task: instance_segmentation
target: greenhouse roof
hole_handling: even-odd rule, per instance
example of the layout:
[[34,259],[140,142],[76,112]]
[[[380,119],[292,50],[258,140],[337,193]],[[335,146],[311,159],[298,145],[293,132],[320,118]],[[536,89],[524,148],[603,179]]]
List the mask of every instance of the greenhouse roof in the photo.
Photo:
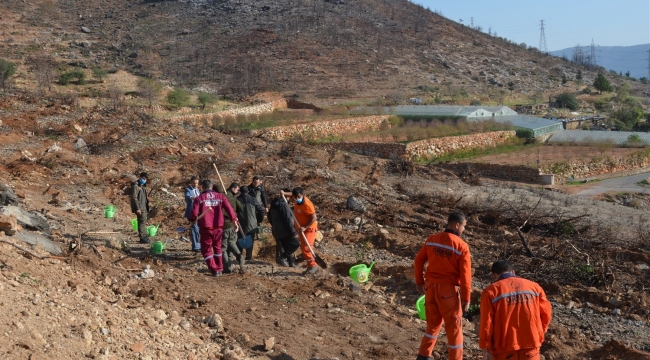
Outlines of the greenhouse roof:
[[513,115],[518,114],[508,107],[504,106],[418,106],[409,105],[405,106],[398,106],[390,108],[389,111],[397,115],[406,116],[448,116],[471,117],[476,117]]
[[498,117],[480,118],[472,119],[469,121],[493,121],[501,123],[507,123],[512,125],[516,127],[522,128],[533,129],[533,130],[555,125],[559,125],[561,128],[561,122],[533,116],[521,115],[516,115],[512,116],[502,116]]
[[609,142],[618,145],[624,145],[631,144],[629,136],[636,135],[634,138],[639,139],[633,143],[639,146],[643,145],[647,146],[650,145],[650,133],[625,132],[619,131],[600,131],[578,130],[567,130],[563,131],[557,132],[550,137],[549,143],[565,143],[569,142],[574,143],[586,143]]

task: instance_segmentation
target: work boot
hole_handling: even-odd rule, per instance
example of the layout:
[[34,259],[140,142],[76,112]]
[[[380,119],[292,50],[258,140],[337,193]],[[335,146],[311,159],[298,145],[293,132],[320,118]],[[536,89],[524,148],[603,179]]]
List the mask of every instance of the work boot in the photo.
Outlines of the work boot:
[[282,266],[287,267],[289,266],[289,263],[287,259],[282,255],[281,255],[276,258],[276,262],[277,264]]
[[218,271],[217,271],[213,273],[213,276],[217,277],[221,277],[222,276],[222,272]]
[[141,240],[139,242],[144,244],[148,244],[152,242],[151,241],[148,237],[146,238],[139,239]]
[[312,275],[317,273],[319,269],[320,268],[316,265],[313,267],[307,268],[307,269],[304,273],[304,275]]
[[295,257],[291,254],[286,254],[285,252],[285,256],[287,263],[288,261],[288,266],[292,268],[296,268],[298,267],[296,264]]
[[433,360],[433,357],[424,356],[420,355],[418,355],[416,359],[417,360]]

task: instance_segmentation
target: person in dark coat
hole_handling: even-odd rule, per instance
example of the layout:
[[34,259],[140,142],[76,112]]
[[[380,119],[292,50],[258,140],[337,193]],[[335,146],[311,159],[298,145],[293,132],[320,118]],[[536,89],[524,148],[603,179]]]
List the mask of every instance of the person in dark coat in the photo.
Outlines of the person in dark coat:
[[292,211],[284,200],[280,197],[276,197],[271,200],[270,207],[268,214],[268,220],[272,227],[272,234],[276,242],[276,262],[281,265],[295,267],[297,268],[293,254],[300,246],[300,242],[298,238],[298,234],[295,228],[293,220]]
[[268,213],[268,199],[264,187],[263,187],[261,178],[257,176],[254,176],[252,182],[249,186],[250,195],[256,199],[265,209]]
[[[184,190],[184,196],[186,204],[186,208],[184,216],[189,221],[190,216],[193,206],[193,202],[195,198],[199,196],[201,192],[199,188],[199,180],[196,176],[192,176],[190,180],[189,186]],[[200,237],[198,223],[194,223],[191,228],[190,232],[191,244],[192,242],[191,250],[194,252],[200,252]]]
[[[239,200],[243,207],[243,211],[238,215],[240,224],[246,237],[250,235],[254,240],[254,238],[259,226],[263,220],[265,213],[264,207],[253,197],[249,195],[249,188],[243,185],[240,189],[240,194],[237,200]],[[245,260],[251,260],[254,247],[254,241],[253,244],[249,249],[240,249],[246,251],[246,255]]]
[[132,184],[131,195],[131,212],[137,215],[138,232],[140,243],[149,243],[151,242],[146,231],[149,208],[149,202],[147,194],[146,184],[148,179],[148,173],[142,172],[137,180]]
[[[232,273],[232,265],[230,261],[230,255],[235,255],[236,259],[240,266],[242,271],[245,263],[244,258],[237,245],[238,235],[232,222],[227,213],[224,213],[224,231],[222,237],[222,249],[224,269],[223,273],[227,274]],[[213,190],[226,195],[228,201],[235,212],[239,213],[243,211],[243,205],[236,199],[236,195],[239,189],[239,185],[236,183],[232,183],[226,192],[224,192],[221,185],[217,184],[213,185]]]

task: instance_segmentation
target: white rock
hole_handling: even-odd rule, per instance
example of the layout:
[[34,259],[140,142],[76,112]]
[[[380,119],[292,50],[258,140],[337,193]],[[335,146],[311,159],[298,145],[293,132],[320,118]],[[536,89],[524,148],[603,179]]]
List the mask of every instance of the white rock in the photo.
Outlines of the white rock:
[[222,331],[223,329],[223,321],[221,317],[217,314],[212,314],[206,321],[206,322],[210,327],[214,328],[218,331]]
[[166,320],[168,317],[164,310],[160,309],[155,311],[154,311],[153,315],[152,315],[155,320],[160,321]]

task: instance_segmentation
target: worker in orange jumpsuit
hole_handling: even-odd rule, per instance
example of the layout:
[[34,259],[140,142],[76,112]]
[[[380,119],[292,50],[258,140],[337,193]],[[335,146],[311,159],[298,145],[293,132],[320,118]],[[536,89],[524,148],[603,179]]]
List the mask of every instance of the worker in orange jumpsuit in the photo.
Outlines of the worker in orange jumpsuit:
[[480,313],[481,313],[479,337],[479,345],[483,352],[483,360],[540,360],[540,348],[551,320],[551,305],[542,289],[537,283],[522,278],[516,277],[512,265],[503,259],[493,263],[491,271],[495,281],[483,290],[481,298]]
[[294,209],[293,207],[294,216],[298,223],[294,225],[299,235],[300,241],[300,248],[307,265],[307,270],[303,273],[306,275],[317,273],[319,268],[310,250],[305,241],[308,241],[310,246],[313,248],[318,229],[317,226],[317,218],[315,208],[313,204],[304,194],[302,188],[296,187],[290,192],[281,191],[284,196],[290,196],[294,201]]
[[[443,232],[429,236],[415,258],[415,275],[417,290],[425,295],[425,303],[427,328],[421,342],[418,355],[416,360],[432,360],[431,356],[444,320],[447,337],[449,356],[450,360],[462,360],[463,354],[462,314],[469,309],[471,286],[471,263],[469,247],[460,237],[464,230],[467,222],[465,214],[459,211],[455,211],[448,216],[448,224]],[[426,273],[423,273],[424,265],[428,262]]]

